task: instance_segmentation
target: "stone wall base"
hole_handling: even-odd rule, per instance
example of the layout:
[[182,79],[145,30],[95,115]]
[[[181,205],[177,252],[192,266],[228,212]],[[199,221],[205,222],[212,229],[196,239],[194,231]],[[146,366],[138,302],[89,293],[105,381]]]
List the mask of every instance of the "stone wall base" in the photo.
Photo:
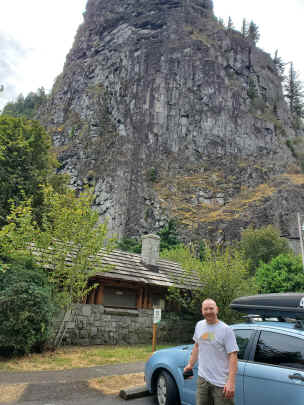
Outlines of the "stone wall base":
[[[116,345],[148,344],[152,342],[153,320],[153,310],[125,310],[105,308],[101,305],[77,304],[74,307],[65,325],[65,333],[61,344],[72,345],[98,345],[109,344]],[[158,324],[157,331],[157,343],[192,343],[192,339],[195,323],[194,321],[189,321],[163,320]]]

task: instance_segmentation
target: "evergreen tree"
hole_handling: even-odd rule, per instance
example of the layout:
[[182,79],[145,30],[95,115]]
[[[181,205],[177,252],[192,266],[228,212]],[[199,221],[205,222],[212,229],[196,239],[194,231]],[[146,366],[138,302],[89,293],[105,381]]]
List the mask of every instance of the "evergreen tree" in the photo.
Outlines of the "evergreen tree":
[[276,50],[275,53],[273,60],[273,61],[275,65],[276,70],[279,76],[283,77],[284,75],[285,65],[286,65],[283,61],[281,57],[278,56],[278,50]]
[[37,90],[37,92],[30,92],[25,98],[21,93],[15,102],[10,102],[5,105],[1,115],[8,115],[14,117],[25,117],[29,119],[35,118],[37,111],[42,104],[47,100],[47,96],[43,87]]
[[177,247],[180,243],[176,227],[177,225],[175,220],[174,219],[170,219],[167,225],[162,228],[160,232],[158,232],[158,236],[160,236],[160,251],[166,250],[167,249],[171,249]]
[[298,74],[295,70],[292,63],[290,63],[290,67],[288,75],[285,80],[285,87],[284,85],[285,92],[285,96],[288,100],[289,108],[292,114],[299,118],[304,118],[304,99],[303,84],[299,79]]
[[223,27],[225,27],[224,21],[222,17],[218,17],[220,18],[216,18],[216,19],[220,26],[221,25]]
[[246,38],[247,38],[248,34],[248,25],[246,19],[244,18],[242,22],[242,26],[241,31],[243,37]]
[[229,15],[227,27],[228,30],[232,30],[234,29],[234,25],[231,17]]
[[259,41],[260,37],[259,29],[257,25],[252,21],[251,21],[248,28],[247,34],[247,38],[256,44]]

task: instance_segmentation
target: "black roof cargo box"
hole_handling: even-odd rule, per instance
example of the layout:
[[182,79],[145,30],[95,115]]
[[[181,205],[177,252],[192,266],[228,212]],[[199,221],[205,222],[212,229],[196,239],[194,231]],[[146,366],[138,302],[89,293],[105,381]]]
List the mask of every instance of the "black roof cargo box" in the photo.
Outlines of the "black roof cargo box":
[[304,320],[304,292],[302,293],[287,293],[265,294],[241,297],[232,301],[230,307],[235,310],[247,314],[258,315],[262,317],[286,317],[300,320]]

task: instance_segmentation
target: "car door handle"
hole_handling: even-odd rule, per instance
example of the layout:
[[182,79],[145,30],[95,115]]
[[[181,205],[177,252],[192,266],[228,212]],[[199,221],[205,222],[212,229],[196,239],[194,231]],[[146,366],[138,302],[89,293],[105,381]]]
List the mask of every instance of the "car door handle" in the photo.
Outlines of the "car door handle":
[[304,378],[301,374],[297,373],[293,374],[292,374],[288,376],[290,380],[291,379],[294,380],[292,379],[300,380],[304,382]]

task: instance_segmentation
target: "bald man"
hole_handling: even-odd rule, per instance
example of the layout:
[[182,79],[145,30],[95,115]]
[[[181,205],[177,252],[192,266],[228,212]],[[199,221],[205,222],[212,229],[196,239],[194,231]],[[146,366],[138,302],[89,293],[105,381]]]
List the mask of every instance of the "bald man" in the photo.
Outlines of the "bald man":
[[216,405],[234,405],[233,401],[235,390],[235,380],[237,369],[237,353],[239,350],[233,331],[228,325],[218,319],[218,308],[215,301],[209,298],[202,302],[202,313],[204,320],[199,321],[196,325],[193,339],[195,343],[188,365],[184,368],[184,372],[192,370],[198,359],[198,372],[196,405],[208,405],[213,402]]

